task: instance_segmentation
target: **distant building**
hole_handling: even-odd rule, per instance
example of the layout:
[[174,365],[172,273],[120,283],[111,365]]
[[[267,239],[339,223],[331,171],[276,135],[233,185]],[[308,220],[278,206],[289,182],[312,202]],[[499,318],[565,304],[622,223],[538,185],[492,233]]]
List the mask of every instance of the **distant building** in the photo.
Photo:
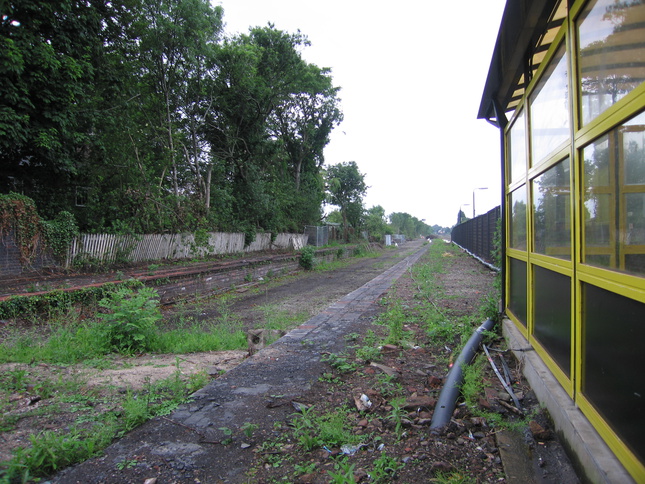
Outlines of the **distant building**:
[[[645,2],[609,0],[508,0],[478,115],[499,127],[503,149],[502,185],[504,192],[503,218],[505,223],[504,290],[505,309],[513,329],[532,347],[570,399],[571,407],[582,412],[634,481],[645,482],[645,42]],[[595,479],[618,483],[617,478],[600,463]],[[597,449],[586,449],[591,458]]]

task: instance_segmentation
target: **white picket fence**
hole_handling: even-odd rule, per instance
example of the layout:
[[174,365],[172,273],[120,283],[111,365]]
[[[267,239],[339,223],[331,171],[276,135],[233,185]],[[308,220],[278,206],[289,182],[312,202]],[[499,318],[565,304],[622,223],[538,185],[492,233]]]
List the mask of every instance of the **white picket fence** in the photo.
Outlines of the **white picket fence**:
[[254,242],[245,248],[243,233],[223,233],[213,232],[209,234],[208,244],[203,246],[196,246],[194,234],[151,234],[136,236],[113,235],[107,234],[83,234],[73,240],[68,252],[66,267],[71,266],[75,260],[83,259],[101,262],[108,262],[121,261],[136,262],[167,259],[178,259],[198,257],[213,254],[226,254],[276,249],[288,249],[299,250],[307,244],[308,235],[304,234],[281,233],[277,235],[275,240],[271,243],[271,233],[257,233]]

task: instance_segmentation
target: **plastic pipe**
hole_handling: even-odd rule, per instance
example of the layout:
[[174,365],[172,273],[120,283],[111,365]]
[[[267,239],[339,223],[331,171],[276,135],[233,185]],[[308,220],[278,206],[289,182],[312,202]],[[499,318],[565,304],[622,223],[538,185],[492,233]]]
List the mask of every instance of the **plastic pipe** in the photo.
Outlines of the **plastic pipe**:
[[461,386],[463,382],[463,366],[468,365],[472,360],[483,338],[484,331],[490,331],[495,324],[493,320],[487,319],[477,328],[464,347],[447,376],[446,381],[440,394],[432,418],[430,428],[435,429],[443,427],[449,423],[456,405],[456,401],[459,395]]

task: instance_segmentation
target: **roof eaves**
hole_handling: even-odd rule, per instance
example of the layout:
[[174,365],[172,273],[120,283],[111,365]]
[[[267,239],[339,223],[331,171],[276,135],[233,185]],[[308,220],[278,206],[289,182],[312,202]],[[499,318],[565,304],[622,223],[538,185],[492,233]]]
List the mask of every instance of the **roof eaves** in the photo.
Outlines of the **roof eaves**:
[[[495,101],[506,110],[517,96],[518,83],[528,67],[528,60],[532,54],[533,49],[546,28],[550,16],[558,0],[507,0],[489,70],[478,114],[479,119],[490,119],[495,117],[494,105]],[[525,78],[524,85],[528,84]]]

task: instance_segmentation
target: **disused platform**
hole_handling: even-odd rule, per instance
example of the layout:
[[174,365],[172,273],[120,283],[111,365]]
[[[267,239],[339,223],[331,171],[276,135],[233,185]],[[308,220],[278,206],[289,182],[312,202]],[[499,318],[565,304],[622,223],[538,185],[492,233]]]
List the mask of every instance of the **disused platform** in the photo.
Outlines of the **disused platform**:
[[[325,310],[194,394],[194,401],[177,409],[171,416],[154,418],[128,434],[105,450],[104,455],[65,470],[53,479],[52,483],[59,484],[81,483],[86,484],[136,482],[143,482],[147,477],[156,476],[163,480],[157,482],[248,482],[245,474],[253,458],[252,451],[243,452],[239,447],[216,445],[225,438],[222,428],[239,428],[251,420],[261,425],[257,432],[269,436],[273,431],[272,422],[285,419],[294,412],[290,404],[267,405],[267,399],[278,399],[284,402],[295,400],[321,376],[324,367],[321,363],[322,354],[342,351],[346,344],[345,335],[354,332],[361,332],[365,325],[371,324],[370,314],[377,311],[376,302],[403,273],[422,256],[428,247],[416,245],[414,253],[330,306]],[[116,470],[118,463],[137,455],[140,463],[133,469]]]

